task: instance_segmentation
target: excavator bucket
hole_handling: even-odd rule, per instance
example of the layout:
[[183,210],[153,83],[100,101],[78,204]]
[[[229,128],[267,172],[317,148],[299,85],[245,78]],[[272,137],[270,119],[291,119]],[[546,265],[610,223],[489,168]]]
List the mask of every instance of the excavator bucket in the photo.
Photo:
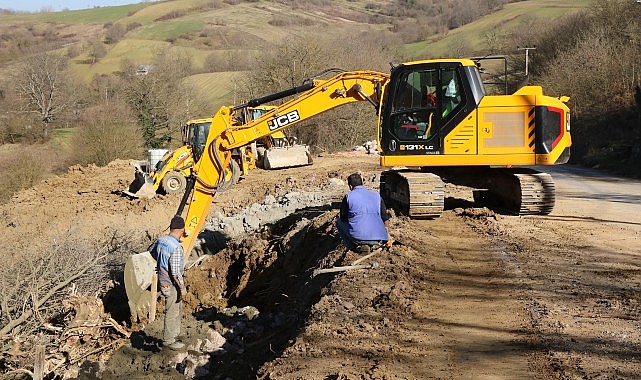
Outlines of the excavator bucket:
[[128,304],[130,309],[132,321],[141,321],[147,317],[151,302],[151,295],[150,286],[156,286],[156,284],[152,284],[152,280],[156,266],[156,262],[150,252],[146,251],[142,253],[131,255],[125,264],[124,273],[124,278],[125,288],[128,299]]
[[124,190],[123,193],[129,196],[136,198],[153,198],[156,193],[154,186],[154,182],[152,178],[140,167],[140,162],[136,161],[129,162],[135,169],[135,177],[133,181],[129,186],[127,190]]
[[308,165],[312,164],[312,159],[307,145],[295,145],[293,146],[273,148],[264,151],[263,166],[266,169],[276,169]]

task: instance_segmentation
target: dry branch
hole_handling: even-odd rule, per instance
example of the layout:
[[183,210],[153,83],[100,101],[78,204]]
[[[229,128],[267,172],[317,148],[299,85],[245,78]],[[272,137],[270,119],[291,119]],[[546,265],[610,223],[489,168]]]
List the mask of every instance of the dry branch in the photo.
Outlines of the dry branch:
[[[44,255],[33,254],[23,256],[20,260],[0,269],[0,336],[3,341],[12,340],[0,354],[0,360],[5,360],[5,368],[21,368],[15,373],[23,373],[33,377],[48,367],[62,368],[95,353],[109,349],[123,337],[129,337],[130,333],[104,312],[104,306],[97,295],[105,291],[105,286],[124,262],[125,255],[130,251],[127,238],[115,233],[102,241],[82,241],[80,233],[69,231],[60,241],[51,243],[51,249]],[[43,359],[42,350],[36,361],[37,336],[44,335],[50,341]]]
[[20,315],[2,328],[0,331],[0,335],[7,334],[33,316],[36,311],[40,309],[43,305],[51,300],[58,292],[66,287],[71,283],[79,278],[94,265],[105,257],[106,253],[96,257],[92,260],[79,268],[76,272],[71,274],[67,279],[56,284],[52,284],[52,287],[42,297],[35,297],[33,293],[31,294],[33,308],[26,310]]

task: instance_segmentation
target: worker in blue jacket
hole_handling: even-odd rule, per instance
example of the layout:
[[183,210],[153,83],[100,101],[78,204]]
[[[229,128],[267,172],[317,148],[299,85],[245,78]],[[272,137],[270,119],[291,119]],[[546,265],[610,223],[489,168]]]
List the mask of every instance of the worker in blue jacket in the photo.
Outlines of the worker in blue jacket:
[[361,253],[368,253],[372,246],[382,243],[387,243],[389,239],[386,223],[390,218],[382,198],[377,192],[368,189],[364,187],[362,178],[359,173],[354,173],[348,177],[347,182],[350,190],[344,197],[341,204],[339,217],[337,221],[337,229],[342,240],[346,247],[353,251]]
[[184,252],[183,248],[180,243],[180,239],[184,233],[185,229],[185,223],[183,218],[179,216],[175,216],[171,221],[169,234],[161,237],[157,240],[151,251],[157,262],[158,284],[165,301],[165,312],[163,338],[163,345],[173,350],[179,350],[184,348],[186,344],[176,339],[180,335],[183,304],[187,292],[183,276],[185,267]]

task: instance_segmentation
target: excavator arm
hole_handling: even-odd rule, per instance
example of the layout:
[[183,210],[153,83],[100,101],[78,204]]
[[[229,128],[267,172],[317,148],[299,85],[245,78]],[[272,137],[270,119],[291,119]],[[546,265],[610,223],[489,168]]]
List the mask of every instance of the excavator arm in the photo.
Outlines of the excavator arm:
[[[203,228],[208,211],[218,188],[225,187],[226,172],[230,166],[231,153],[234,148],[242,147],[250,142],[284,129],[334,108],[350,103],[361,101],[368,101],[379,111],[382,92],[389,80],[389,75],[373,71],[349,71],[339,73],[326,80],[312,79],[297,87],[250,101],[245,104],[233,107],[223,107],[214,115],[206,145],[201,157],[196,157],[196,163],[176,215],[182,215],[186,207],[185,222],[186,220],[185,236],[181,242],[187,259],[194,245],[197,236]],[[267,112],[259,118],[240,127],[231,128],[231,112],[243,107],[253,107],[295,94],[300,95]]]

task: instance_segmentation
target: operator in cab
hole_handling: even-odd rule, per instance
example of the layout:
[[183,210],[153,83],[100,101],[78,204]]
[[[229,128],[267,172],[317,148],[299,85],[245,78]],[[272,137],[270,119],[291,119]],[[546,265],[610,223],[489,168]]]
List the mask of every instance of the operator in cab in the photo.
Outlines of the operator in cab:
[[369,253],[373,246],[386,243],[390,240],[386,225],[390,217],[385,206],[384,202],[381,197],[377,192],[367,189],[363,184],[362,176],[358,172],[350,175],[347,179],[348,186],[350,190],[344,197],[341,204],[339,217],[337,221],[337,229],[344,244],[348,249],[358,253]]

